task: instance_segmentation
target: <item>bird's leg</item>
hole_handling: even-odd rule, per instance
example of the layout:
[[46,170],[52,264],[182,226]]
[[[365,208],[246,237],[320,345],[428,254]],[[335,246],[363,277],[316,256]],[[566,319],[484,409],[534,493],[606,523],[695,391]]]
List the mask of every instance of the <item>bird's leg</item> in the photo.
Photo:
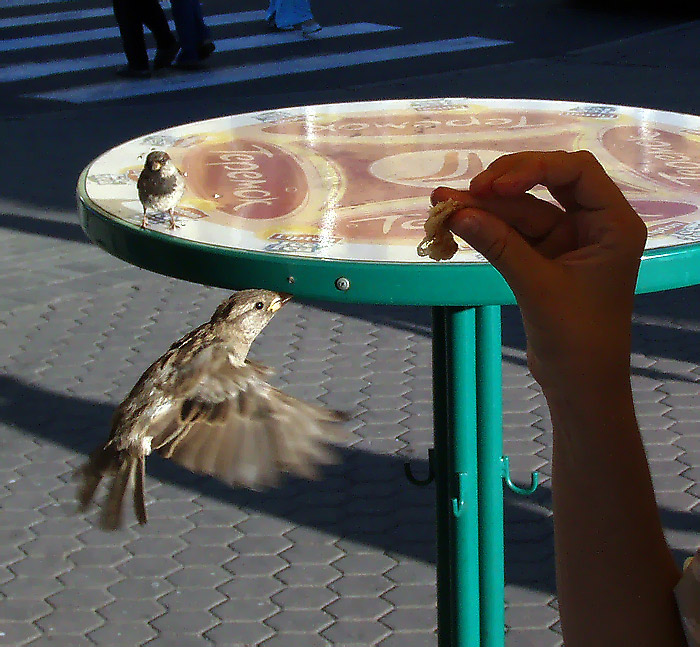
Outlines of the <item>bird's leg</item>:
[[147,223],[146,208],[144,205],[143,212],[141,227],[142,229],[146,229],[147,227]]
[[172,207],[171,209],[168,209],[168,213],[170,217],[170,223],[169,227],[172,231],[173,230],[177,227],[174,215]]

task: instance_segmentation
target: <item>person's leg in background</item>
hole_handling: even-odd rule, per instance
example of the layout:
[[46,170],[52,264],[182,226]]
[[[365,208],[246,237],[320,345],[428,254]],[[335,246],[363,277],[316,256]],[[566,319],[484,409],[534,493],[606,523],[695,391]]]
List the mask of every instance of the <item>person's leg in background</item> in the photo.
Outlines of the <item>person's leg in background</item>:
[[211,31],[205,22],[200,1],[196,0],[194,3],[194,16],[198,39],[198,46],[197,53],[200,59],[207,59],[215,50],[215,46],[212,40]]
[[267,17],[267,21],[271,28],[284,31],[293,30],[299,28],[306,34],[313,33],[321,29],[320,25],[316,22],[312,14],[309,0],[271,0],[268,10]]
[[198,69],[202,67],[201,60],[211,55],[215,48],[211,40],[211,32],[204,22],[201,6],[199,0],[171,0],[171,5],[173,16],[180,41],[181,50],[176,63],[178,67],[185,69]]
[[126,76],[148,76],[150,72],[142,23],[138,3],[133,0],[113,0],[113,10],[120,32],[124,51],[128,64],[126,69],[119,72]]
[[160,4],[159,0],[139,0],[142,21],[152,33],[156,42],[157,49],[153,64],[154,70],[161,69],[170,65],[176,57],[180,46],[171,31],[165,14]]

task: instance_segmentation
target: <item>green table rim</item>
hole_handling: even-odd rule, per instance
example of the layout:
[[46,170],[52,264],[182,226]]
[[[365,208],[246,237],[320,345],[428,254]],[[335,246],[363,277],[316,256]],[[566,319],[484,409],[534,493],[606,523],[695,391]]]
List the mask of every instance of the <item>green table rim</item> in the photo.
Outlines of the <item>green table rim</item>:
[[[497,270],[487,263],[411,263],[394,261],[338,260],[243,250],[179,239],[151,229],[143,230],[138,226],[113,217],[91,201],[86,190],[86,177],[92,162],[81,172],[77,187],[77,199],[82,228],[90,240],[111,254],[127,262],[158,273],[198,283],[235,290],[256,287],[288,292],[299,298],[345,302],[402,305],[508,305],[516,303],[512,292]],[[700,283],[700,242],[648,250],[643,254],[636,293],[646,293],[691,286]]]

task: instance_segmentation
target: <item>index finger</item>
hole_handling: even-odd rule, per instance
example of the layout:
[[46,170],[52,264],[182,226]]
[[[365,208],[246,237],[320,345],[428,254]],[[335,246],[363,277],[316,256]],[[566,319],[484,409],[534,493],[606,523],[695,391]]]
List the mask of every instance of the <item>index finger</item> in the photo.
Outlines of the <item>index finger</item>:
[[446,187],[438,187],[431,194],[432,205],[450,198],[461,204],[460,208],[481,210],[491,213],[507,223],[530,241],[541,239],[550,233],[566,216],[562,209],[551,202],[543,200],[529,193],[520,193],[512,196],[492,195],[474,195],[471,190],[467,191],[451,189]]
[[545,186],[556,200],[568,211],[581,209],[589,211],[597,211],[624,205],[631,210],[621,191],[605,171],[594,155],[587,151],[550,151],[544,152],[529,151],[502,156],[494,161],[490,166],[471,181],[470,190],[476,194],[484,194],[493,193],[504,196],[516,195],[525,192],[539,184]]

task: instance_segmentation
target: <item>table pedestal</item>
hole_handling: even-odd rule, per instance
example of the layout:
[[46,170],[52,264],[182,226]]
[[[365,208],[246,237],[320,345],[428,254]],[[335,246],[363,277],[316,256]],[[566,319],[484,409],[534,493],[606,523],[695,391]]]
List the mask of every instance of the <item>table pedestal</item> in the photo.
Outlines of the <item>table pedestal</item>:
[[433,377],[435,448],[433,457],[437,502],[437,529],[438,643],[440,647],[504,647],[504,578],[501,389],[501,338],[499,305],[476,307],[437,307],[433,309]]

